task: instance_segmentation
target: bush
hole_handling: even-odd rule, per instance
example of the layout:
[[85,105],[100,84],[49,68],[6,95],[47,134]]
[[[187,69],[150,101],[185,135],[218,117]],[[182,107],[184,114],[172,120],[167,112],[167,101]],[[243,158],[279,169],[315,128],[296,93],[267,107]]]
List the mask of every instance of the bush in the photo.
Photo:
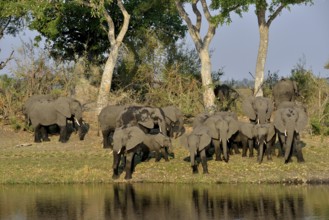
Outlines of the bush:
[[297,97],[297,100],[302,103],[306,106],[308,110],[308,114],[310,118],[311,132],[316,135],[329,135],[329,128],[328,130],[329,122],[329,102],[328,104],[329,96],[329,84],[327,79],[313,75],[312,70],[306,70],[303,64],[298,64],[292,71],[291,79],[296,81],[298,86],[299,93],[299,97]]

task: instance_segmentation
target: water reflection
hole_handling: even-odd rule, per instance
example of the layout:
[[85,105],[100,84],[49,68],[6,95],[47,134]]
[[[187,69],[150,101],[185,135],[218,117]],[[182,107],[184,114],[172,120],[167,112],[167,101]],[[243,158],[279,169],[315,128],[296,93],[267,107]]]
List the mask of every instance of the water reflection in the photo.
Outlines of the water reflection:
[[0,186],[0,219],[127,219],[131,220],[138,219],[148,220],[177,219],[268,219],[329,219],[329,205],[328,201],[329,191],[329,186],[292,186],[270,185],[201,185],[167,184],[114,184],[112,185],[70,185]]

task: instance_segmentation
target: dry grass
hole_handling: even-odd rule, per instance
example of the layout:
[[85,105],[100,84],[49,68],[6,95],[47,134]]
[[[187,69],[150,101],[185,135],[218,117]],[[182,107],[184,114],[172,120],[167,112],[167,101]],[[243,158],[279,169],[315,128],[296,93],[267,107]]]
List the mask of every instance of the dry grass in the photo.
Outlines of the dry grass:
[[[84,141],[79,141],[77,136],[73,135],[67,144],[58,143],[58,136],[51,136],[52,141],[39,144],[32,143],[33,134],[26,132],[16,133],[3,126],[0,130],[0,179],[1,184],[26,183],[30,184],[41,183],[102,183],[125,182],[123,173],[118,180],[112,181],[112,155],[110,151],[101,148],[101,137],[96,136],[96,130],[92,129]],[[178,140],[174,140],[175,158],[166,163],[163,159],[157,163],[152,159],[148,162],[137,164],[133,177],[132,182],[190,183],[329,183],[329,152],[327,148],[329,144],[329,138],[322,138],[318,136],[305,136],[301,139],[306,143],[303,151],[306,162],[301,164],[295,161],[285,165],[282,158],[274,157],[272,161],[265,159],[262,164],[258,164],[255,158],[243,158],[239,155],[232,155],[228,163],[211,160],[208,161],[209,174],[203,175],[201,164],[199,168],[199,174],[193,174],[189,162],[183,161],[189,154],[180,144]]]

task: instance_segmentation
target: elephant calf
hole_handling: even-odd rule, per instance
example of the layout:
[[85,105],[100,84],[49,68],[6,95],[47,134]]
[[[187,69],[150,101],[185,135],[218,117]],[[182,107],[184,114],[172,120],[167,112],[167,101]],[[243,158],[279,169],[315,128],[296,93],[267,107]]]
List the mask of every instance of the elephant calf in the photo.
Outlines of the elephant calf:
[[146,153],[150,152],[155,151],[157,155],[156,161],[160,161],[159,153],[162,153],[166,161],[168,161],[168,154],[171,150],[172,146],[170,138],[160,133],[154,135],[150,134],[145,134],[140,128],[136,126],[124,128],[117,128],[114,133],[113,138],[113,178],[115,179],[119,177],[119,166],[122,154],[126,162],[125,165],[125,170],[126,174],[125,179],[131,179],[134,168],[134,161],[133,161],[135,154],[146,149]]

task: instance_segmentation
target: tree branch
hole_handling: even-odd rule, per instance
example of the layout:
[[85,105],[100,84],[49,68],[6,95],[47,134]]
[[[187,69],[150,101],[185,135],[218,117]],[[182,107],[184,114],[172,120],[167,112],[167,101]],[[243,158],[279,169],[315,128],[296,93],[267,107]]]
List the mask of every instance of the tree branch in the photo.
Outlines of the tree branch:
[[280,3],[280,5],[275,11],[271,16],[270,14],[268,21],[266,23],[267,26],[269,27],[273,20],[280,14],[284,7],[286,7],[286,4]]
[[[183,3],[178,0],[175,0],[175,4],[179,13],[179,14],[183,19],[186,22],[188,29],[193,41],[194,41],[197,51],[201,51],[200,50],[202,46],[202,42],[201,40],[200,33],[198,32],[198,28],[193,25],[191,20],[188,15],[183,6]],[[197,3],[198,0],[196,0]]]
[[197,0],[192,3],[192,7],[193,11],[196,16],[196,23],[195,28],[198,33],[200,33],[202,18],[202,16],[200,12],[197,7],[198,0]]
[[118,3],[117,1],[118,6],[123,14],[124,18],[123,24],[121,30],[118,35],[117,38],[117,43],[118,43],[122,44],[120,43],[122,42],[125,35],[127,31],[129,26],[130,16],[126,9],[125,8],[123,4],[122,0],[118,0]]
[[12,51],[10,55],[5,61],[1,61],[0,64],[0,70],[1,70],[6,66],[9,61],[13,59],[13,55],[14,51]]
[[202,8],[209,25],[207,33],[205,37],[204,38],[204,42],[203,40],[204,47],[209,47],[209,45],[212,39],[215,34],[216,28],[216,24],[213,24],[212,19],[212,17],[209,11],[209,9],[206,0],[201,0]]

